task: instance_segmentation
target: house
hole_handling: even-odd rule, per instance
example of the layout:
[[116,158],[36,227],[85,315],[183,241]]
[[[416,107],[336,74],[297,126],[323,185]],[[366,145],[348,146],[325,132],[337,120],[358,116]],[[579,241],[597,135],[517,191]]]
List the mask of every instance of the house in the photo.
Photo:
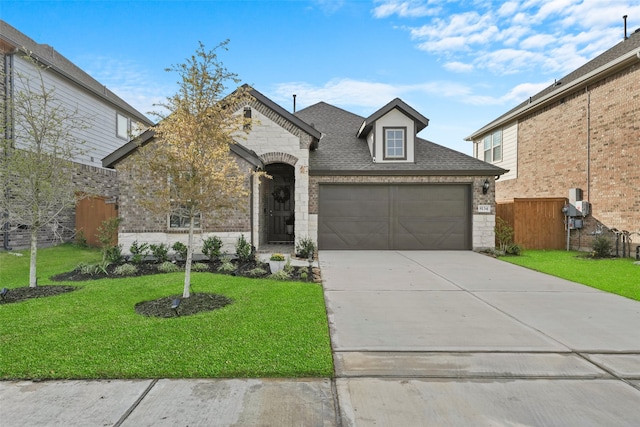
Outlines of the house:
[[[75,181],[80,191],[90,186],[101,197],[112,200],[118,193],[116,174],[114,170],[102,167],[101,159],[128,141],[132,132],[139,128],[146,128],[154,123],[119,97],[68,60],[50,46],[37,43],[7,23],[0,20],[0,76],[0,96],[3,100],[0,126],[5,134],[3,138],[10,140],[13,146],[20,148],[19,135],[12,134],[13,125],[10,107],[12,97],[24,89],[20,76],[36,76],[34,64],[24,57],[28,52],[42,67],[43,78],[48,88],[55,88],[56,99],[64,100],[65,106],[89,118],[90,126],[86,129],[78,130],[76,136],[85,142],[84,147],[85,155],[74,160],[81,166],[76,174]],[[39,237],[39,244],[43,245],[73,238],[75,225],[75,212],[72,210],[63,215],[57,227],[44,230]],[[5,249],[27,247],[29,243],[29,231],[19,224],[9,224],[5,219],[4,213],[0,212],[2,216],[0,234]]]
[[640,79],[640,28],[633,34],[576,70],[557,80],[553,84],[475,132],[465,139],[473,142],[473,156],[508,170],[496,184],[496,201],[505,202],[520,198],[568,198],[571,205],[566,205],[567,218],[557,212],[569,226],[570,247],[576,249],[589,249],[594,236],[602,235],[615,236],[606,230],[624,230],[632,234],[640,231]]
[[[243,107],[243,114],[252,119],[251,129],[242,143],[231,145],[232,154],[247,172],[247,186],[250,190],[246,212],[240,212],[225,221],[208,223],[203,217],[198,230],[204,235],[215,234],[222,238],[228,250],[232,250],[237,238],[242,234],[257,248],[270,243],[291,243],[310,238],[322,249],[444,249],[467,250],[494,247],[494,213],[493,185],[495,177],[506,173],[504,169],[417,137],[430,121],[400,99],[395,99],[365,118],[322,102],[292,114],[256,90],[250,89],[251,101]],[[133,241],[172,244],[175,240],[186,241],[186,229],[173,217],[153,215],[137,204],[135,190],[125,174],[118,174],[120,192],[119,203],[122,220],[119,232],[119,241],[126,251]],[[113,152],[102,161],[105,168],[124,169],[129,155],[141,144],[152,143],[154,136],[150,129],[134,141]],[[249,170],[265,170],[273,179],[250,175]]]

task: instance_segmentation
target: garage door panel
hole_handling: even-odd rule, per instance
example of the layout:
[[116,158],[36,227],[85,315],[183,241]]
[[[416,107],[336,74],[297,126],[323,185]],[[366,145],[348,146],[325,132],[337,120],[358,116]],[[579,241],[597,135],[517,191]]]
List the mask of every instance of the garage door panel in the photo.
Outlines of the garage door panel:
[[349,219],[339,219],[324,221],[319,225],[319,242],[322,242],[324,249],[329,248],[338,250],[343,249],[353,249],[354,247],[374,249],[388,249],[389,245],[388,239],[389,233],[389,225],[388,218],[385,217],[380,219],[361,219],[357,218]]
[[395,224],[396,229],[393,234],[394,240],[393,245],[405,249],[458,249],[466,247],[466,238],[467,234],[464,221],[449,218],[445,220],[438,219],[432,220],[412,218],[408,219],[398,220]]
[[319,249],[469,249],[471,244],[470,229],[470,190],[467,184],[384,185],[348,184],[342,185],[329,184],[320,185],[318,239]]

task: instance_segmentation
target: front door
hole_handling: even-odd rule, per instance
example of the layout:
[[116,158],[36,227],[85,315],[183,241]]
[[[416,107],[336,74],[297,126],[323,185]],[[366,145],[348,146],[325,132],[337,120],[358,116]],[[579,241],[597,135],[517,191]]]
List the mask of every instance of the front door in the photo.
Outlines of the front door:
[[269,181],[270,185],[268,198],[269,202],[268,210],[269,214],[268,239],[270,243],[283,242],[290,242],[294,240],[294,232],[293,228],[294,220],[294,186],[292,173],[286,174],[286,170],[274,170],[269,172],[273,178]]

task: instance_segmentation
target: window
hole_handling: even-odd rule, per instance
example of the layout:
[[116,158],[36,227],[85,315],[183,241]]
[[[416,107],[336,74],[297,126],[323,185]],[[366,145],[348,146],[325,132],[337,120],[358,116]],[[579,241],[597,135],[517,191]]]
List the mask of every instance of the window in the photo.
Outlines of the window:
[[502,160],[502,128],[493,133],[488,135],[483,139],[484,151],[484,161],[490,163],[500,161]]
[[[185,206],[176,206],[172,213],[169,216],[169,229],[185,229],[189,228],[190,224],[189,217],[185,212]],[[201,218],[201,214],[194,215],[194,228],[200,228]]]
[[129,140],[130,134],[130,123],[128,117],[117,113],[116,128],[116,134],[118,138]]
[[251,107],[247,106],[245,107],[244,108],[243,114],[244,120],[243,128],[246,132],[247,131],[251,129],[251,125],[252,113]]
[[[176,200],[177,196],[177,189],[174,183],[174,180],[170,174],[167,179],[171,196],[171,211],[169,215],[169,229],[187,229],[190,225],[190,210],[187,205]],[[193,218],[194,222],[193,226],[197,229],[201,227],[201,214],[197,213]],[[189,179],[187,173],[180,173],[180,179]],[[185,203],[189,203],[188,199]]]
[[406,128],[383,128],[384,136],[384,159],[406,159]]

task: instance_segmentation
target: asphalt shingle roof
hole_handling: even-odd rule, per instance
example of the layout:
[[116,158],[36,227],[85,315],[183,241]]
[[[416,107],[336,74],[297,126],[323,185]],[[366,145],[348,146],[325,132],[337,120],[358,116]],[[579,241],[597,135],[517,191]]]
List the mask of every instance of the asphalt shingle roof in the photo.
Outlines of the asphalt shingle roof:
[[422,175],[500,175],[507,172],[501,168],[418,137],[416,143],[415,163],[374,163],[365,139],[356,136],[365,118],[323,102],[321,102],[296,112],[296,116],[318,129],[322,134],[318,148],[310,152],[310,173],[317,174],[360,173],[364,174],[405,175],[409,174]]

